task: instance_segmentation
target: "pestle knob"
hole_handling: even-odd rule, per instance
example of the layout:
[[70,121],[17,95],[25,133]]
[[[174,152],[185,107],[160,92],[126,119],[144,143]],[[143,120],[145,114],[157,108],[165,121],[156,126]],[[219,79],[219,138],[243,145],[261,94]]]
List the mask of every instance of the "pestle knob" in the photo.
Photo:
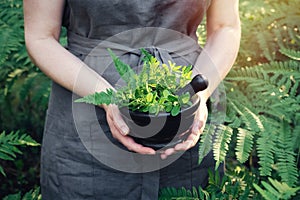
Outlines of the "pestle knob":
[[189,93],[191,97],[197,93],[197,92],[205,90],[208,86],[208,82],[207,78],[203,76],[200,74],[199,74],[195,76],[194,77],[189,84],[188,84],[182,88],[175,94],[180,95],[181,95],[188,92]]

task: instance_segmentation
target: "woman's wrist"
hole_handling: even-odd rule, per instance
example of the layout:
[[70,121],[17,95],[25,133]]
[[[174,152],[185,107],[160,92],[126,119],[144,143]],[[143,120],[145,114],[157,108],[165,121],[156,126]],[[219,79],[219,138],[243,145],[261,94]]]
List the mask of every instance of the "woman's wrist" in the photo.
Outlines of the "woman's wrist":
[[97,105],[102,108],[106,111],[108,110],[111,105],[103,104],[99,104],[101,105]]
[[206,90],[202,91],[201,91],[196,94],[201,98],[199,99],[203,102],[207,102],[207,101],[209,98],[209,92]]

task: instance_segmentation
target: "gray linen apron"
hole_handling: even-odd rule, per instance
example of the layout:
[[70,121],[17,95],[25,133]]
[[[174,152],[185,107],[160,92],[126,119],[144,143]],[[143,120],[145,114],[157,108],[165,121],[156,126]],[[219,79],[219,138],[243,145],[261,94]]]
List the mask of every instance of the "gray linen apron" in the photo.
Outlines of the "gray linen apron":
[[[185,188],[190,189],[194,186],[205,186],[207,182],[207,169],[215,167],[211,152],[199,166],[198,163],[198,145],[184,153],[174,162],[163,164],[169,161],[161,161],[158,156],[151,157],[152,161],[157,163],[163,169],[151,170],[147,169],[140,173],[133,173],[121,171],[111,167],[105,163],[99,161],[84,144],[101,145],[106,148],[107,141],[96,139],[101,133],[98,132],[100,126],[107,140],[121,149],[127,149],[111,136],[105,113],[103,109],[89,105],[83,105],[80,109],[80,114],[94,112],[97,119],[89,118],[89,113],[84,120],[78,121],[74,112],[74,94],[57,84],[53,81],[43,138],[41,162],[41,188],[43,199],[50,200],[68,199],[72,200],[91,199],[126,199],[130,200],[141,199],[158,199],[159,188],[170,187]],[[149,0],[145,1],[137,0],[67,0],[63,22],[68,31],[68,50],[83,61],[112,84],[115,85],[120,78],[111,64],[111,58],[104,53],[103,49],[97,49],[97,45],[103,41],[110,39],[104,46],[111,48],[117,53],[124,62],[132,66],[139,66],[141,62],[141,56],[137,48],[144,47],[154,55],[162,62],[170,60],[182,65],[193,64],[201,51],[197,43],[196,30],[202,19],[208,3],[204,0]],[[103,156],[108,160],[115,159],[113,153],[105,152]],[[125,166],[131,167],[129,160],[118,157]],[[123,37],[111,37],[122,33],[130,32]],[[181,34],[188,36],[193,40],[184,40]],[[141,159],[147,159],[151,156],[141,156]],[[174,160],[175,155],[167,159]],[[79,132],[83,132],[84,140]],[[105,70],[101,67],[108,65]],[[169,34],[164,35],[166,29]]]

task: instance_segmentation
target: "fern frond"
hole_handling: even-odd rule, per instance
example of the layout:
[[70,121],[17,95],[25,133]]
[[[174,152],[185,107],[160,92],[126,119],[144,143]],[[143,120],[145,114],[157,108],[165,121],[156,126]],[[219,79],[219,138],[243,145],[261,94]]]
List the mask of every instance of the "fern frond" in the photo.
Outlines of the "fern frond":
[[262,132],[257,140],[257,151],[259,159],[260,168],[259,168],[261,177],[262,176],[270,176],[271,174],[272,168],[274,164],[274,148],[275,144],[274,139],[275,138],[271,131],[268,131],[268,127],[269,128],[267,125],[267,131]]
[[254,187],[264,198],[268,200],[285,199],[289,199],[293,196],[297,194],[295,193],[300,190],[300,187],[293,188],[289,186],[284,182],[280,182],[271,178],[268,178],[269,181],[272,185],[264,181],[262,181],[262,185],[264,186],[265,190],[261,188],[261,187],[254,183],[253,185]]
[[275,195],[268,191],[262,189],[261,187],[254,183],[253,185],[256,190],[265,198],[263,199],[270,200],[279,200],[278,196]]
[[264,131],[264,127],[262,122],[259,116],[250,110],[250,106],[248,105],[241,104],[241,102],[237,102],[236,100],[230,99],[228,97],[228,106],[230,106],[229,110],[230,109],[234,109],[240,118],[243,124],[245,124],[245,128],[250,131],[260,132]]
[[[244,81],[253,84],[270,85],[277,86],[281,86],[283,85],[281,84],[285,82],[280,79],[283,78],[289,78],[292,76],[291,75],[296,78],[293,79],[299,80],[300,64],[298,61],[288,60],[290,61],[280,62],[272,62],[264,64],[251,67],[245,67],[238,69],[231,70],[227,77],[226,76],[226,80],[233,81]],[[260,83],[256,81],[260,81],[262,83]]]
[[294,60],[300,61],[300,51],[293,50],[293,49],[282,48],[278,51],[284,55]]
[[6,175],[2,166],[0,164],[0,172],[3,176],[7,176]]
[[[284,118],[290,122],[291,122],[295,111],[299,110],[299,101],[295,99],[298,92],[298,88],[300,80],[300,63],[295,61],[289,61],[285,62],[273,62],[269,64],[266,64],[249,68],[245,68],[233,70],[230,75],[226,78],[228,87],[228,98],[233,99],[239,98],[238,102],[247,102],[248,107],[254,108],[254,113],[261,113],[281,120]],[[235,81],[238,85],[234,86],[228,81]],[[244,94],[247,98],[239,99]],[[231,93],[238,93],[234,97]],[[292,107],[297,110],[291,110]]]
[[112,89],[107,89],[106,92],[102,91],[103,92],[97,92],[83,97],[76,100],[75,102],[80,103],[86,103],[95,105],[106,104],[106,105],[114,103],[114,101],[113,97],[115,93]]
[[277,162],[276,164],[278,173],[281,178],[282,181],[286,183],[290,186],[294,186],[298,179],[298,172],[296,164],[295,154],[293,150],[293,139],[290,128],[287,123],[287,122],[283,121],[281,130],[279,131],[279,135],[275,151],[275,155],[277,158]]
[[248,159],[253,147],[253,139],[255,135],[255,132],[246,130],[247,129],[238,128],[237,139],[237,143],[235,151],[236,153],[237,159],[242,163],[246,162]]
[[37,189],[33,189],[26,193],[25,193],[23,197],[21,196],[21,192],[19,192],[15,194],[11,194],[3,198],[3,200],[41,200],[42,198],[40,192],[40,187],[35,188]]
[[159,193],[159,200],[195,200],[210,199],[210,194],[199,186],[198,191],[195,186],[194,188],[193,186],[192,191],[184,188],[176,189],[172,187],[169,187],[161,189]]
[[[30,135],[24,134],[20,134],[20,132],[18,131],[16,132],[12,132],[8,134],[7,134],[4,132],[3,131],[0,135],[0,159],[5,160],[13,160],[16,158],[16,154],[22,154],[22,152],[16,147],[20,145],[32,146],[36,146],[40,145],[29,136]],[[5,175],[5,174],[1,166],[0,172]]]
[[[296,113],[294,122],[294,126],[292,127],[295,127],[291,130],[292,132],[293,139],[294,143],[293,147],[294,151],[298,150],[300,153],[300,133],[299,135],[300,131],[300,113]],[[299,161],[300,160],[297,160],[297,164]],[[300,156],[299,154],[298,157]]]
[[109,49],[108,48],[109,53],[112,58],[116,69],[123,80],[127,83],[132,82],[132,77],[135,77],[136,75],[135,73],[129,65],[124,63]]
[[291,187],[287,184],[284,182],[280,182],[271,178],[268,178],[269,181],[280,194],[280,198],[286,199],[290,199],[290,197],[295,195],[298,190],[299,192],[300,188],[300,187]]
[[265,58],[266,57],[268,61],[273,61],[275,58],[275,53],[274,55],[271,49],[274,49],[269,47],[272,45],[268,44],[268,40],[266,40],[266,36],[264,35],[267,35],[263,32],[257,32],[256,38],[258,42],[259,47],[262,51]]
[[215,125],[211,124],[208,126],[206,126],[201,136],[199,147],[199,151],[198,156],[199,154],[198,163],[199,164],[200,164],[205,156],[212,150],[212,135],[214,134],[216,127]]
[[223,125],[218,125],[216,130],[215,132],[216,138],[213,144],[213,152],[216,163],[215,169],[217,169],[221,163],[225,160],[226,155],[229,148],[229,142],[230,142],[233,131],[230,127]]

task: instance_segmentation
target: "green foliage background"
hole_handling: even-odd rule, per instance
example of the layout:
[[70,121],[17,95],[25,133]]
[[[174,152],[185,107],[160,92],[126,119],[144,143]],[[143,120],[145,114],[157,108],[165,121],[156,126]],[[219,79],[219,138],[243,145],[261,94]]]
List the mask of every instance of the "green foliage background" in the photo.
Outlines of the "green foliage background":
[[[226,166],[227,170],[225,177],[221,178],[212,172],[209,186],[205,188],[198,188],[192,191],[171,188],[161,191],[161,199],[264,199],[300,199],[298,188],[300,184],[299,174],[300,120],[300,34],[299,30],[300,12],[297,0],[240,0],[240,15],[242,23],[242,35],[241,46],[236,63],[224,82],[227,98],[227,111],[226,122],[222,125],[214,124],[206,130],[201,139],[202,147],[199,153],[200,159],[212,148],[217,164],[227,160]],[[6,199],[21,199],[24,194],[26,199],[39,199],[39,157],[43,126],[50,88],[50,81],[30,61],[27,55],[24,43],[22,0],[0,0],[0,134],[0,172],[7,176],[0,175],[0,198],[10,194]],[[199,26],[200,43],[204,42],[204,26]]]

